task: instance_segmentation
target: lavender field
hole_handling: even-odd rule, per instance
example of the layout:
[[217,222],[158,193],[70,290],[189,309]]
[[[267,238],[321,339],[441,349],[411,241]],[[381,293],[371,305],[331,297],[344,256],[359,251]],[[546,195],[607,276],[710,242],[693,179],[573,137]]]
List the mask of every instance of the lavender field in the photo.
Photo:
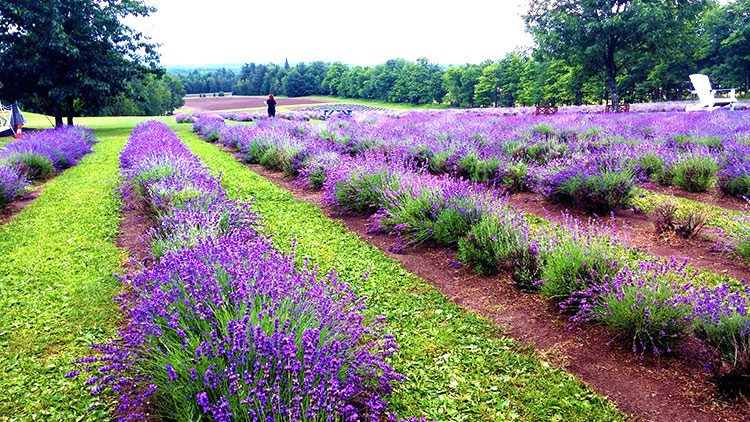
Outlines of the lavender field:
[[[6,184],[22,191],[29,182],[74,165],[97,144],[109,157],[89,178],[108,172],[95,193],[108,201],[107,222],[116,222],[112,207],[123,207],[119,235],[136,239],[123,245],[133,256],[101,290],[103,301],[116,300],[101,316],[118,326],[92,336],[86,327],[79,327],[74,348],[38,379],[47,384],[42,402],[18,388],[27,378],[15,374],[8,382],[6,411],[49,416],[56,421],[78,414],[94,420],[408,420],[500,420],[507,419],[622,420],[659,411],[665,420],[678,418],[740,420],[750,362],[749,268],[750,220],[746,200],[750,183],[750,112],[526,115],[507,116],[492,110],[359,112],[349,119],[318,120],[318,111],[285,112],[274,120],[255,113],[177,115],[174,123],[124,121],[119,138],[93,137],[90,130],[44,131],[0,150],[8,173]],[[594,376],[548,357],[549,345],[519,346],[512,327],[498,328],[473,301],[450,302],[455,293],[429,277],[417,278],[398,263],[401,256],[427,260],[436,249],[443,258],[417,266],[472,279],[518,296],[512,302],[534,303],[536,326],[571,338],[551,347],[567,359],[592,359],[598,353],[617,363],[613,371]],[[54,240],[78,230],[76,202],[61,196],[73,215],[67,224],[51,223],[38,233]],[[1,231],[0,239],[18,239],[27,227],[43,227],[48,218],[30,226],[24,211]],[[294,192],[310,192],[317,206],[298,201],[251,170],[288,184]],[[685,393],[698,384],[712,407],[685,403]],[[341,215],[365,228],[357,237],[326,216]],[[636,398],[653,394],[641,384],[659,382],[665,392],[644,405]],[[23,372],[38,371],[50,346],[45,346]],[[374,236],[389,241],[379,252],[362,241]],[[625,379],[637,387],[609,400]],[[60,410],[58,397],[73,397],[74,409]],[[570,341],[581,341],[590,351],[565,350]],[[22,262],[7,247],[9,268]],[[56,246],[44,249],[48,260],[60,254]],[[511,309],[502,310],[521,317],[529,308]],[[59,258],[93,257],[68,251]],[[121,283],[125,288],[115,296],[112,283]],[[635,373],[661,366],[653,375]],[[59,302],[70,312],[67,295]],[[44,190],[56,191],[54,178]],[[113,237],[114,226],[100,232]]]
[[[554,116],[505,116],[491,110],[459,111],[379,112],[358,114],[355,118],[317,121],[311,112],[291,113],[274,120],[253,114],[233,113],[192,116],[193,129],[205,139],[235,149],[242,161],[287,174],[297,187],[322,190],[322,206],[368,217],[368,232],[395,235],[394,252],[409,253],[423,245],[444,247],[455,253],[455,265],[469,266],[481,275],[508,274],[515,285],[524,291],[537,293],[558,306],[574,324],[602,324],[622,334],[636,356],[672,356],[686,338],[699,339],[723,361],[724,377],[738,377],[741,393],[750,368],[750,321],[747,283],[750,216],[746,203],[750,190],[750,112],[685,113],[573,114]],[[718,254],[723,263],[737,269],[734,279],[721,271],[695,269],[690,255],[657,256],[642,247],[634,247],[618,230],[616,222],[644,214],[654,232],[670,232],[685,238],[698,238],[702,229],[715,226],[702,234],[704,254]],[[592,216],[589,221],[564,214],[560,216],[528,214],[513,198],[527,194],[551,207],[559,203],[578,216]],[[701,191],[705,198],[727,200],[732,210],[701,203]],[[673,185],[674,195],[654,195],[650,190]],[[648,210],[641,208],[644,196],[653,199]],[[252,123],[226,124],[225,119]]]

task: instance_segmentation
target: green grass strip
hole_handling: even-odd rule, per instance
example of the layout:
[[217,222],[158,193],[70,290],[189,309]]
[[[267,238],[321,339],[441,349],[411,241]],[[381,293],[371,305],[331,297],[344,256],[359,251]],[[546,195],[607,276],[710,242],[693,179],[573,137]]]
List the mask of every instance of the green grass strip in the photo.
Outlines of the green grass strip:
[[689,213],[696,212],[704,210],[709,212],[711,216],[708,221],[708,225],[714,227],[719,228],[730,233],[736,233],[741,227],[741,223],[736,220],[736,217],[746,214],[740,211],[730,210],[702,202],[670,195],[660,194],[640,189],[639,194],[645,195],[642,197],[638,196],[629,204],[642,209],[647,213],[652,211],[657,205],[668,202],[672,202],[677,204],[678,208],[675,215],[678,219],[685,219]]
[[98,133],[101,142],[94,147],[95,152],[84,157],[80,163],[49,182],[38,199],[19,214],[15,220],[0,228],[0,358],[0,421],[56,421],[111,420],[105,408],[86,414],[87,408],[99,400],[90,397],[82,379],[72,380],[64,379],[63,375],[73,369],[73,361],[91,353],[88,344],[106,341],[115,334],[120,315],[117,304],[111,301],[122,284],[111,275],[117,272],[125,256],[115,245],[120,219],[120,198],[113,190],[119,183],[118,154],[131,128],[126,128],[116,137],[105,137]]
[[[311,263],[319,265],[320,272],[326,272],[333,267],[363,295],[368,297],[368,313],[387,316],[390,332],[395,336],[400,350],[392,362],[395,369],[409,378],[398,384],[392,398],[393,408],[401,417],[424,416],[442,421],[559,420],[571,421],[626,420],[612,403],[594,393],[566,372],[549,368],[538,360],[532,348],[520,348],[512,339],[506,338],[494,324],[449,302],[441,293],[377,249],[361,241],[342,225],[327,218],[315,205],[294,199],[290,193],[249,170],[232,156],[197,138],[187,125],[173,125],[189,148],[216,173],[221,173],[223,187],[234,197],[245,200],[254,198],[268,232],[280,248],[288,250],[293,240],[297,241],[296,253],[298,257],[309,257]],[[369,269],[371,275],[363,282],[360,277]]]

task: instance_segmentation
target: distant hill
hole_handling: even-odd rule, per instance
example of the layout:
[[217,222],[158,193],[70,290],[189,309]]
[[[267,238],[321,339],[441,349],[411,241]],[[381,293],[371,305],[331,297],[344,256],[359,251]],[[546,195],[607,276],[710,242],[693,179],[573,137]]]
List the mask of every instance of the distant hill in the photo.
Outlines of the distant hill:
[[212,71],[217,70],[223,68],[236,72],[240,71],[243,64],[237,63],[228,63],[226,64],[217,64],[195,65],[183,65],[165,66],[168,73],[178,75],[187,75],[195,70],[202,71]]

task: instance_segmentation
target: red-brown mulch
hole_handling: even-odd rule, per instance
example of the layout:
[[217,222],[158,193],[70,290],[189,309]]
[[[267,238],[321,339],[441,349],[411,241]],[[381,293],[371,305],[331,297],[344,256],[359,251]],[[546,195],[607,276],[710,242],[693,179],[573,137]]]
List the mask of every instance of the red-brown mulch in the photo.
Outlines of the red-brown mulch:
[[[116,244],[118,248],[126,250],[131,258],[137,262],[142,263],[148,260],[151,256],[150,250],[146,241],[146,235],[149,229],[155,226],[155,222],[148,212],[148,204],[138,196],[131,192],[127,192],[123,198],[123,205],[121,211],[123,215],[119,228],[119,234],[116,239]],[[122,264],[127,273],[134,271],[138,267],[130,260]]]
[[[713,354],[694,338],[687,339],[674,358],[639,357],[631,353],[631,345],[629,341],[600,326],[571,327],[566,317],[560,314],[555,306],[536,295],[522,292],[510,284],[508,276],[481,277],[464,267],[456,269],[448,266],[450,255],[441,248],[420,247],[405,254],[395,254],[388,249],[395,244],[395,238],[385,235],[367,233],[366,216],[343,215],[325,206],[322,211],[331,218],[340,221],[364,241],[377,247],[393,259],[399,260],[406,269],[423,278],[443,293],[456,304],[492,320],[523,345],[534,344],[541,360],[570,372],[600,394],[609,398],[624,412],[636,420],[663,421],[750,421],[746,403],[722,401],[720,391],[703,365]],[[257,165],[247,165],[255,172],[293,193],[296,198],[320,205],[322,193],[295,188],[292,184],[293,178],[263,168]]]
[[[119,228],[119,234],[116,239],[116,246],[128,252],[129,259],[120,264],[124,274],[129,274],[140,270],[152,263],[150,250],[146,241],[146,235],[149,229],[153,227],[155,222],[148,212],[148,204],[132,192],[128,192],[124,197],[123,205],[121,209],[123,216]],[[138,419],[144,422],[161,422],[162,418],[154,416],[156,412],[156,406],[150,403],[127,409],[126,413],[117,413],[118,419],[142,412],[146,415]],[[120,324],[121,329],[126,328],[127,320],[123,319]]]
[[34,185],[30,191],[25,192],[19,197],[6,204],[0,211],[0,227],[14,220],[18,214],[35,201],[42,193],[46,185],[46,181]]
[[[185,104],[182,108],[188,110],[203,112],[204,111],[215,111],[262,107],[266,107],[265,101],[267,96],[225,96],[223,97],[190,97],[185,99]],[[295,105],[293,106],[327,103],[332,101],[322,99],[310,98],[276,98],[277,103],[277,107]]]

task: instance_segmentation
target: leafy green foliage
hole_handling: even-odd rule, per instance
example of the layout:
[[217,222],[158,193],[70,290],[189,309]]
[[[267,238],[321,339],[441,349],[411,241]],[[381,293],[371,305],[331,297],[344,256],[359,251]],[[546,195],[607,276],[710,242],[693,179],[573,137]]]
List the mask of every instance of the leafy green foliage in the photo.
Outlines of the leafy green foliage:
[[483,216],[471,229],[467,234],[459,239],[457,256],[460,261],[470,265],[479,275],[490,275],[502,270],[512,269],[514,281],[520,286],[526,288],[533,288],[535,283],[539,278],[539,270],[538,255],[534,245],[528,246],[523,233],[513,232],[513,228],[519,227],[506,221],[501,221],[492,216]]
[[41,180],[46,178],[54,171],[53,164],[47,157],[41,154],[29,153],[21,153],[7,158],[8,164],[19,166],[28,179],[33,180]]
[[700,156],[696,155],[680,160],[672,166],[673,183],[690,192],[703,192],[715,185],[717,179],[716,175],[719,168],[714,158],[710,156]]
[[119,2],[102,2],[90,0],[71,0],[63,2],[47,0],[41,1],[5,0],[0,5],[0,49],[3,53],[3,71],[0,76],[4,100],[21,100],[55,117],[56,126],[62,125],[62,115],[67,115],[69,124],[73,124],[73,117],[83,110],[99,110],[114,93],[124,90],[125,81],[134,74],[144,72],[147,64],[154,65],[158,60],[153,44],[123,23],[127,16],[146,16],[153,9],[140,0],[131,0]]
[[374,213],[381,205],[381,197],[379,192],[390,190],[397,191],[399,180],[383,171],[384,172],[369,174],[365,173],[361,174],[354,174],[345,181],[339,183],[343,185],[337,189],[336,196],[340,205],[345,209],[356,212],[365,212]]
[[564,238],[562,242],[556,245],[543,255],[544,264],[541,275],[542,284],[541,291],[544,295],[559,302],[563,302],[572,298],[575,292],[584,291],[595,285],[599,285],[604,281],[613,276],[619,271],[621,254],[618,250],[599,238],[582,239],[574,238]]

